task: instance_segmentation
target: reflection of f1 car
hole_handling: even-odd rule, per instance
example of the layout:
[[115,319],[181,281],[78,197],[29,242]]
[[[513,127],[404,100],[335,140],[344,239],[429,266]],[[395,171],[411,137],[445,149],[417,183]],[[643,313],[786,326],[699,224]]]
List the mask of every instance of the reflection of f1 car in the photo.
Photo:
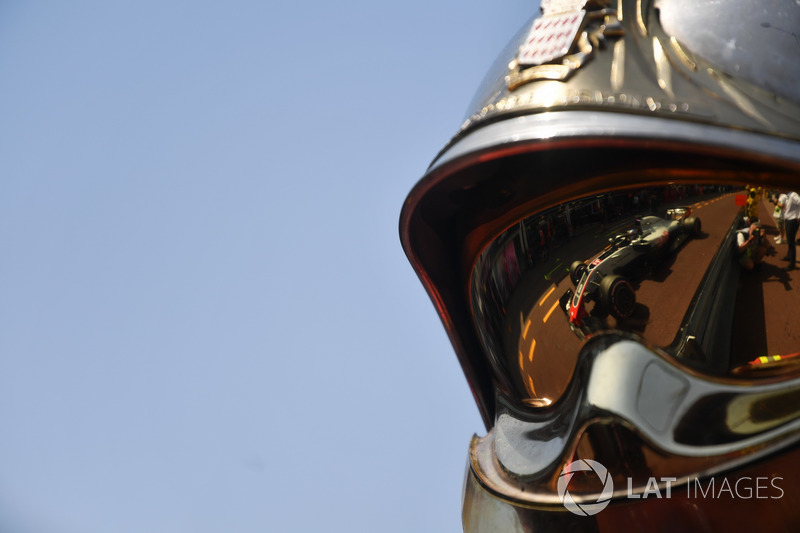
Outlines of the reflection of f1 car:
[[570,266],[570,278],[576,289],[568,290],[560,300],[562,308],[567,314],[571,328],[579,333],[589,315],[585,305],[591,301],[602,311],[618,319],[628,318],[633,314],[636,304],[636,295],[629,279],[643,277],[665,258],[680,247],[688,237],[699,235],[701,230],[701,220],[691,216],[691,207],[682,207],[666,211],[668,219],[652,216],[647,216],[636,220],[634,227],[608,240],[612,243],[588,264],[577,260]]

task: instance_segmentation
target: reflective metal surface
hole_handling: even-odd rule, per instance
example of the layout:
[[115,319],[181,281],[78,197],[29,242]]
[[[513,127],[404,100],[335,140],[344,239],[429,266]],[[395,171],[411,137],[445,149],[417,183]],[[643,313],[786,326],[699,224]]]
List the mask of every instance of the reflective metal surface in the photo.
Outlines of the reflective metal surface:
[[654,7],[658,10],[660,22],[666,32],[688,50],[719,66],[720,70],[728,75],[738,77],[756,86],[762,86],[771,92],[800,105],[800,54],[798,50],[798,34],[800,7],[795,0],[763,0],[754,5],[735,3],[724,5],[715,0],[657,0]]
[[[775,456],[742,469],[735,474],[720,475],[704,479],[702,484],[678,486],[673,482],[668,489],[663,482],[656,496],[614,500],[601,512],[593,516],[580,516],[567,512],[558,512],[556,508],[530,505],[520,505],[507,496],[502,496],[481,484],[474,471],[468,471],[465,483],[463,520],[464,530],[469,533],[499,531],[551,532],[686,531],[750,531],[791,532],[796,530],[796,509],[800,504],[800,497],[790,489],[793,480],[800,476],[800,455],[796,452]],[[621,430],[619,435],[610,432],[595,439],[597,446],[606,446],[609,450],[621,442],[618,436],[624,436]],[[640,457],[635,450],[616,447],[617,454],[628,454],[627,462],[636,463]],[[726,487],[734,495],[738,493],[743,497],[729,496]],[[773,476],[781,472],[781,480]],[[624,460],[621,455],[617,465]]]
[[[564,457],[578,456],[599,461],[608,467],[620,463],[619,450],[609,451],[597,446],[589,457],[578,452],[580,440],[600,427],[601,432],[614,425],[636,428],[636,434],[628,436],[630,451],[636,449],[641,463],[626,486],[627,469],[611,469],[619,482],[618,496],[626,489],[628,494],[642,494],[650,477],[671,477],[678,486],[691,475],[708,476],[754,460],[800,439],[800,402],[800,377],[786,382],[759,383],[716,380],[686,372],[661,354],[649,350],[635,340],[616,335],[602,335],[594,338],[582,351],[576,378],[561,401],[536,413],[518,410],[508,403],[501,409],[493,434],[482,442],[474,443],[473,465],[487,485],[494,486],[504,493],[513,492],[522,500],[540,504],[556,504],[560,501],[552,488],[562,470]],[[684,462],[663,461],[658,456],[681,456]],[[581,485],[572,482],[572,493],[581,493]],[[709,411],[719,417],[708,419]],[[502,468],[495,468],[495,457]]]
[[489,71],[469,108],[468,115],[450,146],[471,132],[502,118],[531,115],[545,111],[590,111],[594,113],[625,113],[691,123],[695,125],[710,124],[797,139],[800,135],[800,91],[798,81],[800,66],[796,30],[800,25],[800,5],[793,0],[745,1],[718,2],[711,0],[658,0],[618,1],[589,0],[578,2],[541,2],[560,6],[554,10],[582,16],[584,24],[575,35],[575,43],[566,54],[544,64],[521,68],[519,54],[537,21],[549,18],[544,12],[523,25]]
[[[477,309],[480,299],[475,290],[475,268],[485,250],[504,231],[529,219],[605,195],[632,194],[673,184],[688,189],[699,186],[743,188],[748,184],[766,189],[800,188],[800,109],[792,96],[797,90],[790,78],[800,57],[785,38],[772,35],[743,47],[743,36],[766,24],[800,25],[800,4],[730,2],[718,7],[725,22],[741,13],[736,26],[725,29],[726,38],[735,45],[725,61],[688,33],[683,26],[717,28],[714,12],[705,2],[698,11],[679,2],[575,0],[551,1],[524,25],[498,59],[470,107],[469,116],[408,197],[401,216],[401,236],[405,250],[442,317],[488,428],[494,424],[497,391],[513,397],[554,398],[568,380],[573,364],[553,389],[530,394],[503,358],[519,357],[519,349],[501,357],[502,336],[496,330],[494,311]],[[640,333],[660,347],[670,348],[675,338],[661,319],[648,320],[644,312],[658,311],[645,301],[655,280],[644,280],[644,287],[632,286],[638,300],[637,309],[623,329]],[[678,265],[695,260],[694,247],[703,249],[721,234],[716,225],[728,217],[726,231],[733,227],[735,213],[717,213],[716,208],[733,202],[720,199],[701,219],[704,234],[687,242],[671,257]],[[566,32],[568,42],[553,51],[536,50],[524,55],[522,43],[550,37],[542,20],[570,22],[577,16],[583,22]],[[700,337],[717,343],[717,353],[725,350],[712,332],[697,319],[693,327],[703,334],[685,333],[686,344],[670,351],[688,361],[709,355],[708,345],[688,356]],[[757,76],[736,75],[770,63],[774,54],[787,66],[787,73],[771,78],[783,91],[771,92],[770,85],[758,86]],[[563,262],[586,261],[608,243],[604,242],[560,258]],[[703,362],[712,374],[727,371],[721,358]],[[769,345],[766,356],[792,353],[793,347]],[[556,64],[568,67],[569,75],[548,77]],[[563,341],[579,346],[578,336]],[[583,53],[584,37],[592,49]],[[777,248],[777,259],[786,254]]]
[[[800,3],[794,1],[544,0],[541,11],[524,24],[487,75],[460,128],[408,196],[399,222],[403,246],[444,323],[489,432],[472,440],[465,494],[464,524],[467,531],[505,527],[524,531],[616,531],[623,522],[676,530],[714,530],[716,525],[792,529],[800,519],[800,274],[787,259],[798,236],[784,233],[775,202],[781,193],[800,190]],[[691,487],[692,480],[725,480],[734,474],[794,478],[765,519],[758,501],[700,501],[691,496],[655,501],[646,497],[672,486]],[[590,514],[606,510],[577,524],[567,511]],[[607,484],[589,462],[605,465]]]

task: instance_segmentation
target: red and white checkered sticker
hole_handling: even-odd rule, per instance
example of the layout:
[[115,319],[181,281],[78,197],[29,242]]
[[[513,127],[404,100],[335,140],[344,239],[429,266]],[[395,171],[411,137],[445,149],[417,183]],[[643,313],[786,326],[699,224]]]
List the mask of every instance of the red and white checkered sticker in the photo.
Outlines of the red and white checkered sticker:
[[520,48],[518,56],[518,63],[525,66],[540,65],[566,56],[577,39],[585,18],[586,10],[542,17],[535,20],[526,40]]

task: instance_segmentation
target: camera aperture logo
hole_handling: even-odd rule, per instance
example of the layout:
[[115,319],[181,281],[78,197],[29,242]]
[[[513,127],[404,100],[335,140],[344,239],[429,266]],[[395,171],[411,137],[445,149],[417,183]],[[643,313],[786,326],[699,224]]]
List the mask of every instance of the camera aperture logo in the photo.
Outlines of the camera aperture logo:
[[[582,459],[568,464],[562,471],[559,477],[557,485],[558,494],[561,501],[568,510],[574,514],[582,516],[592,516],[602,511],[610,502],[614,490],[613,481],[606,468],[601,464],[595,461],[587,459]],[[578,503],[573,499],[568,490],[568,485],[574,474],[579,471],[593,471],[598,477],[603,484],[603,490],[595,503]]]

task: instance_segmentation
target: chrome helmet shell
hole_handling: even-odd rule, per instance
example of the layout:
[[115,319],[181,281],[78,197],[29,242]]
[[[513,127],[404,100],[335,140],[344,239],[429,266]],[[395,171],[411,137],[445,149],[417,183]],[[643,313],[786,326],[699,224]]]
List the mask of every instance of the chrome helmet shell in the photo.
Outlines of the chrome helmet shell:
[[[521,28],[487,75],[460,128],[407,197],[400,217],[401,244],[441,316],[489,433],[472,441],[465,491],[464,526],[470,532],[488,526],[520,530],[604,530],[634,519],[642,528],[662,524],[690,530],[714,530],[727,525],[781,529],[800,520],[799,384],[800,321],[785,320],[786,338],[778,339],[765,324],[752,325],[736,316],[743,272],[731,257],[744,213],[743,190],[758,189],[763,214],[772,195],[800,188],[800,4],[792,0],[714,2],[706,0],[550,0]],[[583,326],[566,317],[582,281],[585,286],[598,242],[643,212],[697,229],[698,238],[678,241],[670,234],[656,235],[670,252],[644,251],[637,257],[635,317],[614,314],[611,278],[629,276],[618,264],[603,274],[608,280]],[[769,478],[774,493],[765,498],[692,499],[691,485],[730,477]],[[790,293],[764,299],[761,321],[784,312],[798,296],[790,277],[777,277]],[[747,278],[744,284],[763,295],[777,258],[771,255],[760,278]],[[601,473],[591,463],[603,465],[615,488],[588,478]],[[763,338],[764,350],[746,347],[753,337]],[[580,230],[575,218],[579,209],[587,213]],[[575,269],[575,284],[559,298]]]

